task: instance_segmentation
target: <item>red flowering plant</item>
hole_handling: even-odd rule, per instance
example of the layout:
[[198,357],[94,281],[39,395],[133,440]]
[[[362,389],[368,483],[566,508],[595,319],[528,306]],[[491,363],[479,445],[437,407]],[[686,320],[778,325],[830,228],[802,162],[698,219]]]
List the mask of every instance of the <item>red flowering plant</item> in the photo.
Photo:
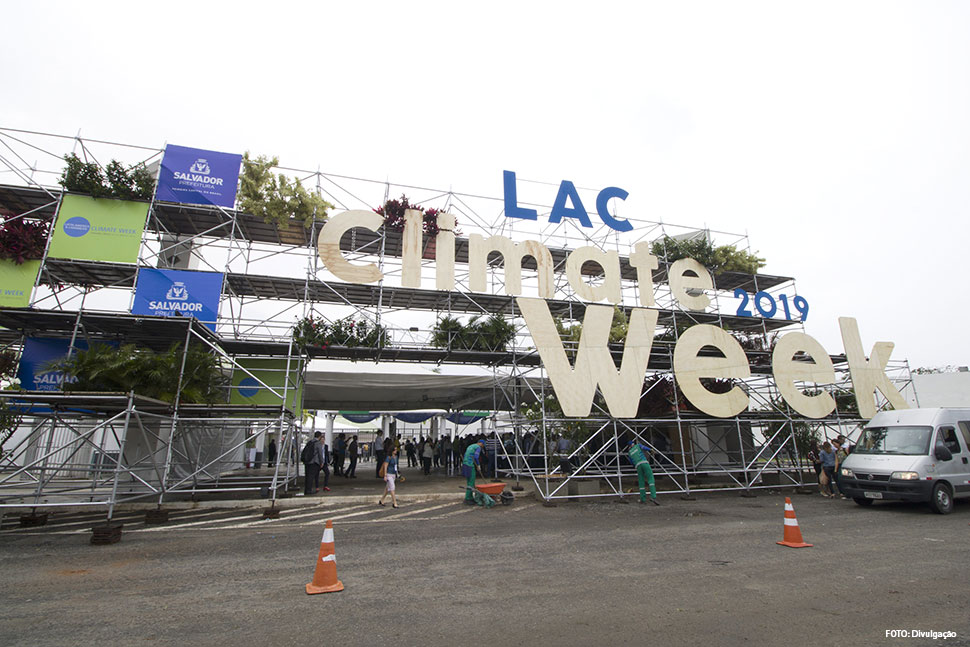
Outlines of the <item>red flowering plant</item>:
[[19,265],[29,260],[42,259],[50,229],[50,222],[44,221],[29,220],[21,217],[5,217],[0,225],[0,259],[10,260]]
[[393,199],[387,201],[381,206],[373,210],[385,218],[384,226],[387,230],[403,232],[405,211],[410,209],[422,212],[423,230],[424,235],[434,239],[439,231],[437,220],[438,214],[444,211],[443,209],[431,208],[426,209],[419,205],[410,203],[406,196],[402,195],[400,199]]
[[293,330],[292,334],[293,342],[302,352],[312,348],[326,349],[328,345],[327,337],[329,326],[326,320],[321,317],[319,318],[310,315],[299,320]]

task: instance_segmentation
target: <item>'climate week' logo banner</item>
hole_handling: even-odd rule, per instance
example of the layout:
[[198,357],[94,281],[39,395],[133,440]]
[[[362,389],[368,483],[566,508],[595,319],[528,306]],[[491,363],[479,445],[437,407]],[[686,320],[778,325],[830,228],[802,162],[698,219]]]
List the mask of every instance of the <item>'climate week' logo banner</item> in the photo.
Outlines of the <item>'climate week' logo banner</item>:
[[131,314],[170,316],[194,316],[214,332],[223,280],[223,273],[141,268],[139,273]]
[[163,158],[156,193],[157,200],[183,203],[220,206],[230,208],[234,207],[239,172],[242,159],[242,155],[216,152],[167,144]]
[[63,198],[58,214],[48,253],[49,257],[56,258],[112,262],[133,263],[137,261],[149,205],[145,202],[137,202],[108,199],[96,199],[83,196],[67,195]]

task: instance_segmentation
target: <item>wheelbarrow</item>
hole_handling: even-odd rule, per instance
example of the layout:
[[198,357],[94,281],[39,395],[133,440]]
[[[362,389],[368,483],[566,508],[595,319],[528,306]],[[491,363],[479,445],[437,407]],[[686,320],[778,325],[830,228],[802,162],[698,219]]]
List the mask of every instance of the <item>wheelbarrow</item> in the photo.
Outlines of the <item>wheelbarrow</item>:
[[502,505],[511,505],[514,499],[514,495],[509,491],[505,491],[505,482],[496,482],[494,483],[488,483],[476,484],[473,494],[476,503],[485,507],[492,507],[494,504],[494,499],[497,498],[501,501]]

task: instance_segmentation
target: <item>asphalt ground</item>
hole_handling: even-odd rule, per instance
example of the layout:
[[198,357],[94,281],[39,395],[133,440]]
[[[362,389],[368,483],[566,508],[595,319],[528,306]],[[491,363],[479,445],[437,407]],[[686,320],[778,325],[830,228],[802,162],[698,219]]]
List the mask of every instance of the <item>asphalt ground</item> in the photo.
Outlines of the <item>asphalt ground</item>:
[[[970,645],[968,566],[970,562],[970,502],[959,502],[951,516],[934,515],[924,506],[884,503],[867,508],[814,496],[791,495],[803,537],[814,548],[782,548],[784,493],[743,498],[734,493],[699,494],[694,502],[661,496],[662,507],[614,502],[574,502],[546,508],[530,497],[490,509],[465,506],[457,499],[410,500],[397,509],[379,508],[374,501],[321,500],[315,506],[286,508],[279,520],[260,520],[260,508],[174,510],[167,525],[145,526],[141,512],[120,513],[126,529],[120,544],[90,546],[90,525],[104,520],[101,513],[58,513],[43,528],[21,528],[9,519],[0,531],[0,643],[7,645],[74,645],[104,642],[123,645],[542,645]],[[308,597],[303,588],[312,578],[325,520],[333,519],[338,573],[345,591]],[[955,632],[952,638],[886,637],[886,631]]]

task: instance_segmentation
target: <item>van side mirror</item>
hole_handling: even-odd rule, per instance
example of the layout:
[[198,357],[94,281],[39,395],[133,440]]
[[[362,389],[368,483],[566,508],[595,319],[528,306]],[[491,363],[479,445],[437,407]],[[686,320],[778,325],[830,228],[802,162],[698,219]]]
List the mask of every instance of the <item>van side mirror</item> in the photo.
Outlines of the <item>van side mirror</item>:
[[950,461],[953,457],[951,452],[945,445],[941,444],[937,444],[934,450],[934,454],[936,459],[942,461]]

